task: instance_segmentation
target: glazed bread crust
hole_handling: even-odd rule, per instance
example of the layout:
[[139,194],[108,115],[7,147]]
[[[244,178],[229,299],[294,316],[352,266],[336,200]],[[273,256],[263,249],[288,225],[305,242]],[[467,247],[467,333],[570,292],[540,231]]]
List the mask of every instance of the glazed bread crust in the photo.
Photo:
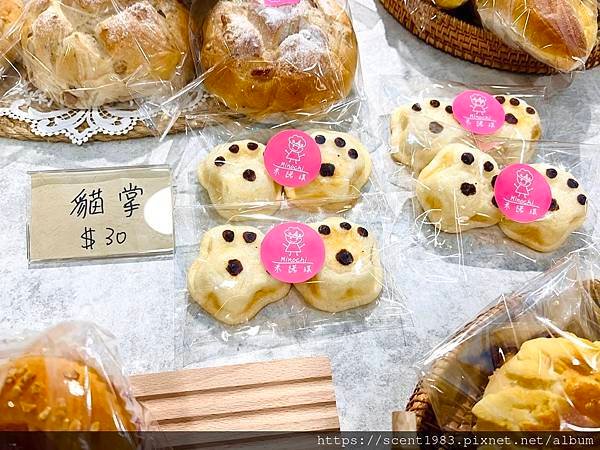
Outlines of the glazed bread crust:
[[476,5],[483,25],[498,35],[504,41],[518,46],[537,59],[561,71],[566,72],[581,68],[591,53],[596,41],[598,29],[596,0],[477,0]]
[[0,431],[135,431],[136,427],[125,405],[125,400],[119,396],[114,386],[93,368],[79,362],[57,357],[25,356],[9,362],[0,367]]

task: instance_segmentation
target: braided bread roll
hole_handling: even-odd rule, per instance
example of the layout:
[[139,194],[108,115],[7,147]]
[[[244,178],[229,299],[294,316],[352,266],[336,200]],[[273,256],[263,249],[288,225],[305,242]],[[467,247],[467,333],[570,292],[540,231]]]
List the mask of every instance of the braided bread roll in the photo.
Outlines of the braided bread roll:
[[263,0],[220,0],[206,16],[203,27],[203,39],[200,58],[205,77],[204,84],[207,90],[221,98],[228,107],[236,111],[267,113],[299,110],[308,111],[319,109],[347,96],[351,89],[357,65],[357,41],[349,16],[337,0],[300,0],[298,4],[275,7],[266,7]]
[[157,82],[166,81],[175,89],[183,87],[193,76],[193,64],[189,49],[188,29],[189,21],[188,11],[175,0],[119,0],[118,5],[124,9],[117,11],[112,0],[32,0],[26,12],[21,32],[21,45],[23,53],[23,62],[32,83],[55,101],[68,107],[83,108],[119,101],[126,101],[135,96],[146,95],[157,90]]

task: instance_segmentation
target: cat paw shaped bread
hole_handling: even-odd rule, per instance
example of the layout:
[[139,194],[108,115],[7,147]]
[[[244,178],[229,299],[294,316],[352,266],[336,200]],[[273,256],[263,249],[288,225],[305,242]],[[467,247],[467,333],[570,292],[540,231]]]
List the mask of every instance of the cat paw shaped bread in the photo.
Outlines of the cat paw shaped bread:
[[[420,172],[442,148],[451,143],[462,142],[474,145],[484,145],[487,151],[494,154],[499,163],[504,164],[529,161],[534,151],[535,142],[541,138],[541,124],[538,112],[523,100],[513,96],[496,96],[496,100],[501,103],[505,111],[505,124],[492,136],[475,139],[471,133],[463,128],[454,117],[451,103],[436,99],[428,99],[423,102],[399,107],[391,114],[391,136],[392,158],[397,161],[412,168],[416,173]],[[519,145],[515,145],[515,141],[519,141]]]
[[200,248],[200,254],[188,271],[188,290],[192,299],[211,315],[222,322],[231,325],[245,323],[254,317],[262,308],[283,298],[288,294],[291,285],[278,281],[267,273],[260,260],[260,246],[264,236],[261,231],[253,227],[225,225],[210,229],[203,237]]
[[219,214],[229,220],[242,220],[236,216],[243,212],[270,214],[275,212],[279,207],[279,202],[282,198],[282,187],[272,180],[265,168],[263,161],[265,146],[257,142],[249,140],[243,140],[220,145],[214,148],[198,167],[198,180],[207,191],[211,200]]
[[597,362],[600,357],[600,344],[567,333],[565,337],[532,339],[523,343],[518,353],[503,365],[491,376],[482,398],[473,408],[473,413],[477,419],[475,431],[554,431],[587,428],[596,428],[600,426],[600,374],[598,370]]
[[501,216],[494,197],[494,189],[493,184],[499,171],[496,161],[490,156],[473,147],[462,144],[450,144],[443,148],[421,172],[417,180],[416,195],[418,200],[431,222],[441,230],[450,233],[456,233],[471,229],[491,226],[498,223]]
[[205,78],[204,85],[208,91],[221,98],[230,109],[243,112],[278,112],[321,108],[348,95],[351,89],[357,65],[357,43],[350,19],[339,0],[300,0],[296,5],[265,6],[263,1],[239,1],[219,0],[207,15],[203,29],[203,42],[200,58]]
[[570,173],[555,166],[544,164],[534,164],[530,166],[546,177],[552,191],[552,201],[548,213],[541,219],[528,223],[519,223],[503,217],[499,224],[503,232],[510,238],[540,252],[550,252],[562,246],[571,233],[583,225],[587,214],[587,197],[580,184]]
[[419,172],[430,162],[441,148],[450,143],[467,139],[468,134],[454,118],[451,104],[442,105],[441,101],[434,99],[427,99],[422,103],[400,106],[392,112],[390,125],[392,154],[393,159]]
[[324,221],[309,225],[317,231],[323,239],[325,246],[325,261],[322,270],[315,276],[306,282],[294,285],[308,304],[320,310],[330,312],[339,312],[371,303],[379,296],[383,285],[383,269],[380,262],[379,252],[374,238],[368,229],[339,217],[331,217]]
[[568,72],[582,67],[590,55],[595,44],[598,31],[597,14],[597,3],[593,0],[558,0],[549,2],[542,0],[476,0],[475,5],[483,26],[498,35],[503,41],[512,46],[517,46],[537,59],[561,71]]
[[29,3],[26,9],[21,34],[22,59],[30,81],[57,103],[73,108],[87,108],[113,102],[130,100],[133,96],[142,96],[155,92],[159,82],[167,81],[174,90],[183,87],[194,76],[193,59],[190,53],[188,38],[189,13],[179,1],[165,0],[119,0],[119,10],[115,9],[114,0],[41,0]]
[[318,177],[307,185],[295,188],[285,186],[284,191],[288,200],[303,209],[310,209],[320,208],[330,211],[338,211],[351,207],[359,197],[362,188],[367,182],[371,173],[372,163],[368,149],[356,138],[349,134],[322,130],[313,130],[308,132],[318,145],[321,153],[321,165]]

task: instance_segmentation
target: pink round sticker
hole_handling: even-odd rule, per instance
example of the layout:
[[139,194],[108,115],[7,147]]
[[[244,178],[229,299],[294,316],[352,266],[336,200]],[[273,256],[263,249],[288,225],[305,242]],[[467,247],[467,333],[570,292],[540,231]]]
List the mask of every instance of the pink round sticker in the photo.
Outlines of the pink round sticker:
[[503,125],[505,121],[505,114],[503,106],[491,95],[481,91],[473,90],[467,90],[458,95],[453,102],[453,113],[455,118],[461,125],[465,129],[475,134],[488,135],[493,134],[499,130]]
[[310,279],[322,269],[325,258],[325,247],[322,239],[316,231],[304,224],[296,222],[287,222],[276,226],[267,233],[261,245],[260,253],[262,264],[270,275],[279,280],[288,283],[301,283]]
[[551,188],[545,177],[529,165],[523,164],[512,164],[503,169],[497,177],[495,184],[495,198],[500,210],[507,218],[520,223],[528,223],[544,217],[549,210],[552,200]]
[[312,137],[303,131],[297,130],[285,130],[272,137],[267,144],[264,154],[264,163],[268,173],[278,183],[284,186],[291,187],[300,187],[306,185],[312,181],[318,176],[321,164],[321,157],[320,148]]

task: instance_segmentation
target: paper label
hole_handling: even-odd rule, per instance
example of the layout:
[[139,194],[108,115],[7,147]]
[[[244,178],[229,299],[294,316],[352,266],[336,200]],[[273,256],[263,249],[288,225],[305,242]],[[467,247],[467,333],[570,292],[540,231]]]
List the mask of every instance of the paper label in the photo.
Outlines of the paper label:
[[31,200],[28,233],[28,249],[30,262],[77,259],[84,260],[109,257],[169,254],[173,252],[173,233],[171,179],[170,169],[164,166],[88,170],[37,172],[31,174]]
[[325,247],[323,241],[318,232],[304,224],[296,222],[287,222],[276,226],[267,233],[261,245],[260,253],[262,262],[268,273],[275,278],[286,283],[301,283],[310,279],[322,269],[325,258]]
[[552,200],[551,188],[545,177],[528,164],[512,164],[501,171],[495,182],[495,198],[501,212],[512,221],[523,223],[528,223],[544,217],[550,208]]
[[301,0],[264,0],[264,5],[268,7],[275,7],[287,5],[294,5],[298,4]]
[[504,125],[505,119],[505,114],[503,106],[494,97],[487,93],[475,90],[467,90],[457,96],[453,103],[453,115],[463,128],[475,134],[486,135],[494,134]]
[[308,184],[318,176],[321,164],[321,159],[320,148],[311,136],[304,132],[299,130],[285,130],[272,137],[267,144],[264,154],[264,164],[268,172],[274,181],[281,185],[289,187],[300,187]]

